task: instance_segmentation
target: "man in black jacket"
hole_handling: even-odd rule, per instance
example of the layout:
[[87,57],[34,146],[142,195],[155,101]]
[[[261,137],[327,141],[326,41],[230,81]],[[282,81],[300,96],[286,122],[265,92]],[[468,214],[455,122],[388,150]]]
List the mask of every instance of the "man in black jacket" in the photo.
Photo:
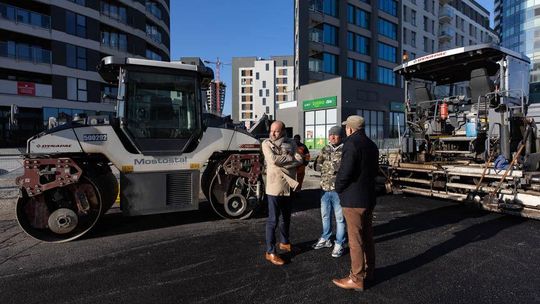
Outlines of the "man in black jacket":
[[336,177],[335,190],[339,195],[347,225],[351,262],[350,276],[340,279],[334,279],[333,283],[342,288],[360,291],[364,289],[364,281],[373,280],[375,261],[372,221],[374,208],[376,203],[375,180],[378,169],[378,149],[375,143],[366,136],[364,128],[364,118],[357,115],[351,115],[344,123],[347,137],[344,143],[341,165]]

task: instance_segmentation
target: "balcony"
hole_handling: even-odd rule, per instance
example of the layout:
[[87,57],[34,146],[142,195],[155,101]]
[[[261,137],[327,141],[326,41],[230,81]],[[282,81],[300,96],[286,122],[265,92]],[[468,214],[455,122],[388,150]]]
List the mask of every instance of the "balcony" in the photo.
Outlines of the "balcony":
[[443,24],[448,23],[448,24],[451,23],[454,18],[455,14],[455,12],[447,5],[445,5],[440,9],[439,14],[439,22]]
[[2,3],[0,3],[0,18],[12,21],[16,23],[21,23],[50,30],[51,26],[51,20],[50,16],[45,15],[13,6]]
[[322,29],[316,28],[311,28],[309,31],[309,40],[313,42],[322,43],[323,39],[323,33]]
[[308,70],[311,72],[322,72],[322,65],[323,61],[319,59],[311,58],[309,60],[308,66]]
[[443,26],[439,31],[439,33],[438,38],[440,43],[443,43],[451,41],[451,40],[455,35],[455,31],[452,27],[448,26]]
[[35,64],[51,64],[52,60],[51,51],[47,50],[37,47],[28,46],[27,44],[19,44],[12,41],[6,42],[0,42],[0,57],[4,57],[14,59],[18,61],[22,61],[31,62]]

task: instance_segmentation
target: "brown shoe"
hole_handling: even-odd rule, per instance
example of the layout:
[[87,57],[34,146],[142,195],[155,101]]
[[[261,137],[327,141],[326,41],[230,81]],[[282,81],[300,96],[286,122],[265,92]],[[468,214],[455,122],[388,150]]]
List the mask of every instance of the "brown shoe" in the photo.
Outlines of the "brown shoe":
[[274,253],[265,253],[265,258],[273,264],[279,266],[281,266],[285,264],[284,260],[278,255]]
[[348,289],[352,289],[356,291],[363,291],[364,289],[364,283],[362,280],[354,281],[349,277],[346,277],[342,279],[333,279],[332,282],[336,285],[341,288]]
[[284,243],[279,243],[278,245],[279,249],[284,251],[287,252],[292,252],[292,247],[291,243],[286,244]]

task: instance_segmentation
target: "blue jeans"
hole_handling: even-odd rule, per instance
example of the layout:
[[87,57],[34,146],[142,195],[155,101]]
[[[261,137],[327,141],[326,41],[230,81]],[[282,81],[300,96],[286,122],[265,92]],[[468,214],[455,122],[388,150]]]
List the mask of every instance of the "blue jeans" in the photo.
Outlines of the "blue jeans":
[[289,196],[279,196],[267,195],[268,201],[268,217],[266,223],[266,252],[271,253],[276,253],[275,245],[276,241],[275,232],[279,220],[279,225],[280,243],[289,244],[289,233],[291,213],[291,200]]
[[331,212],[333,208],[336,221],[336,243],[342,245],[346,242],[346,225],[340,201],[338,194],[334,191],[328,191],[330,192],[323,191],[321,199],[321,213],[323,230],[321,238],[329,240],[332,234],[332,227]]

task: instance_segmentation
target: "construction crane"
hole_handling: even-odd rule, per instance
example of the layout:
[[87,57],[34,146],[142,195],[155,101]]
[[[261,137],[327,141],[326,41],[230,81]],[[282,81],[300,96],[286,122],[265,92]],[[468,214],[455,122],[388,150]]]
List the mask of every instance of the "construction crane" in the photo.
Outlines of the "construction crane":
[[216,69],[215,70],[215,79],[214,81],[216,85],[216,96],[217,104],[216,109],[218,113],[221,113],[222,109],[221,108],[221,98],[220,94],[221,94],[220,90],[221,82],[220,77],[220,73],[222,65],[232,65],[229,63],[223,63],[218,56],[216,61],[204,60],[204,63],[211,64],[215,65]]

